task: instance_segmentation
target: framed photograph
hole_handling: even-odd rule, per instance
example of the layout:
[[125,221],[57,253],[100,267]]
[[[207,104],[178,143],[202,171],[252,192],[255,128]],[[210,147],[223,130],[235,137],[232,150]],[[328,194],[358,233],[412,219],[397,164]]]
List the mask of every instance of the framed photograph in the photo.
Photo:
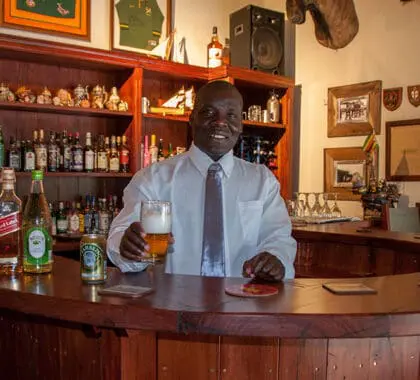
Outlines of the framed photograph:
[[357,84],[331,88],[328,89],[328,137],[339,137],[368,135],[374,129],[376,134],[380,134],[381,124],[381,95],[382,81],[373,81],[371,82],[361,83]]
[[25,0],[0,0],[0,26],[5,27],[27,30],[75,38],[90,40],[90,0],[63,0],[59,1]]
[[329,193],[337,193],[337,199],[342,200],[360,200],[360,195],[352,193],[353,182],[357,182],[359,186],[365,186],[366,172],[366,153],[359,147],[351,147],[347,148],[328,148],[324,149],[324,192]]
[[172,0],[139,0],[134,2],[127,0],[111,0],[111,37],[111,48],[114,50],[121,50],[150,55],[165,57],[170,49],[172,40]]
[[386,123],[386,179],[392,181],[420,181],[420,119],[413,119],[402,121],[392,121]]

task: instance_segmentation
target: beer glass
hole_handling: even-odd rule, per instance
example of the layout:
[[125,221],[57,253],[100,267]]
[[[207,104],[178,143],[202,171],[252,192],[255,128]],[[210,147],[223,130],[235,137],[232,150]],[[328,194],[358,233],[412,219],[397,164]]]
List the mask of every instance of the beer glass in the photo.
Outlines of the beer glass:
[[171,203],[164,201],[141,201],[141,210],[140,221],[146,235],[145,240],[150,248],[148,254],[142,260],[142,261],[155,263],[164,261],[168,248],[168,243],[171,231],[172,223]]

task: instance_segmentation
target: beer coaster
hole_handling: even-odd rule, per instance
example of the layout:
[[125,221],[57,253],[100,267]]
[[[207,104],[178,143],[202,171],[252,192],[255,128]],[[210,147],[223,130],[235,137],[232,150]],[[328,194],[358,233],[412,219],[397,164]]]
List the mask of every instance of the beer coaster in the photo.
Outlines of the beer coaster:
[[274,295],[278,293],[278,288],[273,286],[260,284],[249,283],[247,284],[240,284],[230,285],[225,288],[225,292],[230,295],[240,297],[264,297]]

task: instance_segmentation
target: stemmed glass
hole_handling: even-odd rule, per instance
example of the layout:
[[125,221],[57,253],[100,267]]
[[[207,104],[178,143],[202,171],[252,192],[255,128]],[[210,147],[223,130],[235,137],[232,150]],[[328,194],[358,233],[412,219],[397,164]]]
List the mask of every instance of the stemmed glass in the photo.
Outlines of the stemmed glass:
[[337,203],[337,199],[338,195],[337,193],[334,193],[334,202],[333,206],[331,210],[332,217],[338,218],[342,216],[342,212]]
[[314,193],[315,199],[315,200],[314,204],[312,208],[312,213],[314,217],[321,217],[322,208],[319,199],[320,193]]
[[322,207],[321,213],[323,217],[327,218],[331,217],[331,210],[328,204],[328,193],[322,193],[322,197],[324,201],[324,203]]

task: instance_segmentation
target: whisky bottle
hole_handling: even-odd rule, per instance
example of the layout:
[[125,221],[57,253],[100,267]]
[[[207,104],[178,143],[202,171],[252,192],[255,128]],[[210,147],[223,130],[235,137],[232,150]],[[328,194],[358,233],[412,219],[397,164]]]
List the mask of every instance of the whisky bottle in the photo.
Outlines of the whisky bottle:
[[92,133],[88,132],[86,134],[86,143],[84,151],[84,170],[87,172],[92,172],[94,169],[94,155],[95,157],[94,151],[92,147],[91,134]]
[[[36,169],[39,170],[46,171],[47,167],[47,147],[44,141],[44,130],[40,128],[39,133],[39,141],[38,139],[35,149],[36,163]],[[35,130],[34,132],[34,137],[35,135]]]
[[22,271],[22,248],[21,225],[21,213],[22,203],[20,199],[16,196],[14,187],[15,181],[15,174],[13,169],[9,168],[2,168],[2,190],[0,194],[0,274],[10,274],[17,273]]
[[207,46],[208,67],[211,68],[217,67],[222,65],[222,55],[223,45],[220,43],[217,31],[217,27],[215,26],[214,25],[213,30],[212,37],[210,42]]
[[25,145],[24,154],[23,170],[26,172],[31,172],[29,171],[35,170],[35,152],[33,146],[33,142],[32,144],[30,140],[27,140]]
[[25,207],[23,219],[23,243],[24,249],[23,268],[24,272],[31,273],[47,273],[52,271],[53,260],[52,253],[52,220],[47,200],[44,193],[43,182],[43,172],[39,170],[32,171],[32,181],[30,195]]
[[100,172],[107,172],[108,170],[108,159],[107,154],[104,143],[104,135],[100,134],[102,135],[99,135],[97,153],[97,171]]
[[156,135],[152,134],[151,137],[151,142],[149,148],[150,164],[152,164],[158,161],[158,148],[156,145]]
[[68,227],[69,227],[68,223],[68,219],[65,210],[64,206],[64,202],[60,201],[59,204],[58,212],[56,214],[57,234],[66,234],[68,231]]
[[79,132],[76,132],[75,138],[75,142],[71,149],[71,158],[72,156],[71,164],[72,170],[76,172],[82,172],[83,170],[83,149],[80,143],[80,141]]
[[224,65],[229,65],[230,63],[230,42],[229,38],[225,38],[225,43],[222,52],[222,61]]
[[130,171],[129,165],[130,157],[130,152],[129,148],[127,144],[127,139],[125,135],[123,135],[122,138],[122,143],[120,146],[119,154],[120,172],[122,172],[126,173]]
[[119,158],[116,143],[116,138],[115,136],[111,136],[111,144],[109,160],[109,171],[115,173],[115,172],[119,172],[119,168],[120,164],[119,163]]

